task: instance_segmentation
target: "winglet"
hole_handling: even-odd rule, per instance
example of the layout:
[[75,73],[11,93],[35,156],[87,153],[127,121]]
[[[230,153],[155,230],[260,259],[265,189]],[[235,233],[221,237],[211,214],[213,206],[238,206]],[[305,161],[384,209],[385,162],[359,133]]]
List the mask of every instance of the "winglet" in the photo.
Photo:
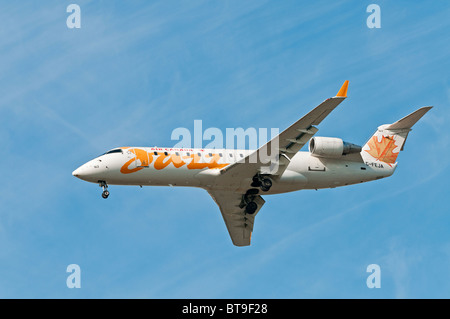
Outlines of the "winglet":
[[340,89],[336,96],[337,97],[342,97],[346,98],[347,97],[347,93],[349,81],[347,80],[346,80]]

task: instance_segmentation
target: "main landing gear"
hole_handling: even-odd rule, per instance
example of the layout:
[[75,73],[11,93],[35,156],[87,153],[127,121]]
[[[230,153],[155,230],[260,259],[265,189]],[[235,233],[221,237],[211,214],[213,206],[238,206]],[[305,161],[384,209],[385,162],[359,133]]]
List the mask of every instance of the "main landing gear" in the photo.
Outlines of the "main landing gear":
[[269,177],[262,175],[258,174],[253,177],[253,181],[251,185],[253,187],[260,187],[261,190],[265,192],[269,191],[272,186],[272,181]]
[[258,208],[258,204],[254,201],[257,196],[259,192],[258,187],[264,192],[269,191],[272,186],[272,181],[267,175],[262,175],[258,173],[253,177],[251,187],[256,187],[251,189],[250,189],[242,196],[242,200],[240,205],[241,209],[245,207],[245,213],[250,214],[254,214]]
[[257,204],[254,200],[257,195],[259,191],[256,189],[249,189],[243,196],[241,204],[241,208],[245,206],[245,212],[250,215],[255,213],[258,208]]
[[99,181],[99,186],[102,187],[103,191],[102,193],[102,197],[105,199],[107,199],[110,193],[109,192],[107,189],[108,187],[107,183],[104,181]]
[[258,207],[256,203],[253,201],[252,201],[248,203],[245,210],[246,212],[246,213],[250,214],[254,214],[256,211]]

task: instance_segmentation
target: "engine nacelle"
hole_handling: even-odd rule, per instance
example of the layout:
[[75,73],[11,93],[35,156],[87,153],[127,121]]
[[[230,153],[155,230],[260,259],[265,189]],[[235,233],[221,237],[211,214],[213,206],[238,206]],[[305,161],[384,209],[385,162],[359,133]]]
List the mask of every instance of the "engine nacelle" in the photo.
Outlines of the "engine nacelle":
[[361,146],[360,146],[346,142],[339,138],[321,137],[313,137],[310,141],[309,146],[309,150],[312,155],[318,157],[338,158],[344,155],[361,152]]

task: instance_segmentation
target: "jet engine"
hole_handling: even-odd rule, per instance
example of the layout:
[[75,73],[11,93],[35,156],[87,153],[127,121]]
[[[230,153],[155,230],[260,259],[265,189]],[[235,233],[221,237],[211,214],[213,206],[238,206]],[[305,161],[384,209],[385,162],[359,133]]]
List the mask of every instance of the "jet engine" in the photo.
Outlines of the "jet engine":
[[357,153],[361,152],[361,146],[360,146],[346,142],[339,138],[323,137],[313,137],[310,141],[309,146],[309,150],[312,155],[316,157],[320,157],[337,158],[348,154]]

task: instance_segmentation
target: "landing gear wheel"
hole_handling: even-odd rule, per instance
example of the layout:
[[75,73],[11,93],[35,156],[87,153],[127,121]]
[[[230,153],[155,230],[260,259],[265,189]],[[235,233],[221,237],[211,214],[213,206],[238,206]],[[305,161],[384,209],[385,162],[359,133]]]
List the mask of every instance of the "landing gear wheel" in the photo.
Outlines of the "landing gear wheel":
[[246,205],[245,212],[249,214],[254,214],[256,211],[258,207],[257,204],[253,201],[250,202]]
[[266,175],[258,174],[254,175],[252,179],[251,187],[255,187],[255,188],[259,187],[262,191],[266,192],[269,191],[272,186],[272,180]]
[[261,182],[258,177],[259,176],[254,176],[252,180],[252,182],[251,186],[254,187],[259,187],[261,186]]
[[102,187],[103,191],[102,193],[102,197],[105,199],[107,199],[110,193],[109,192],[107,189],[108,187],[107,183],[104,181],[97,181],[99,182],[99,186]]
[[261,180],[261,184],[260,186],[261,190],[267,192],[269,189],[270,191],[271,185],[272,187],[272,182],[270,178],[264,178]]

